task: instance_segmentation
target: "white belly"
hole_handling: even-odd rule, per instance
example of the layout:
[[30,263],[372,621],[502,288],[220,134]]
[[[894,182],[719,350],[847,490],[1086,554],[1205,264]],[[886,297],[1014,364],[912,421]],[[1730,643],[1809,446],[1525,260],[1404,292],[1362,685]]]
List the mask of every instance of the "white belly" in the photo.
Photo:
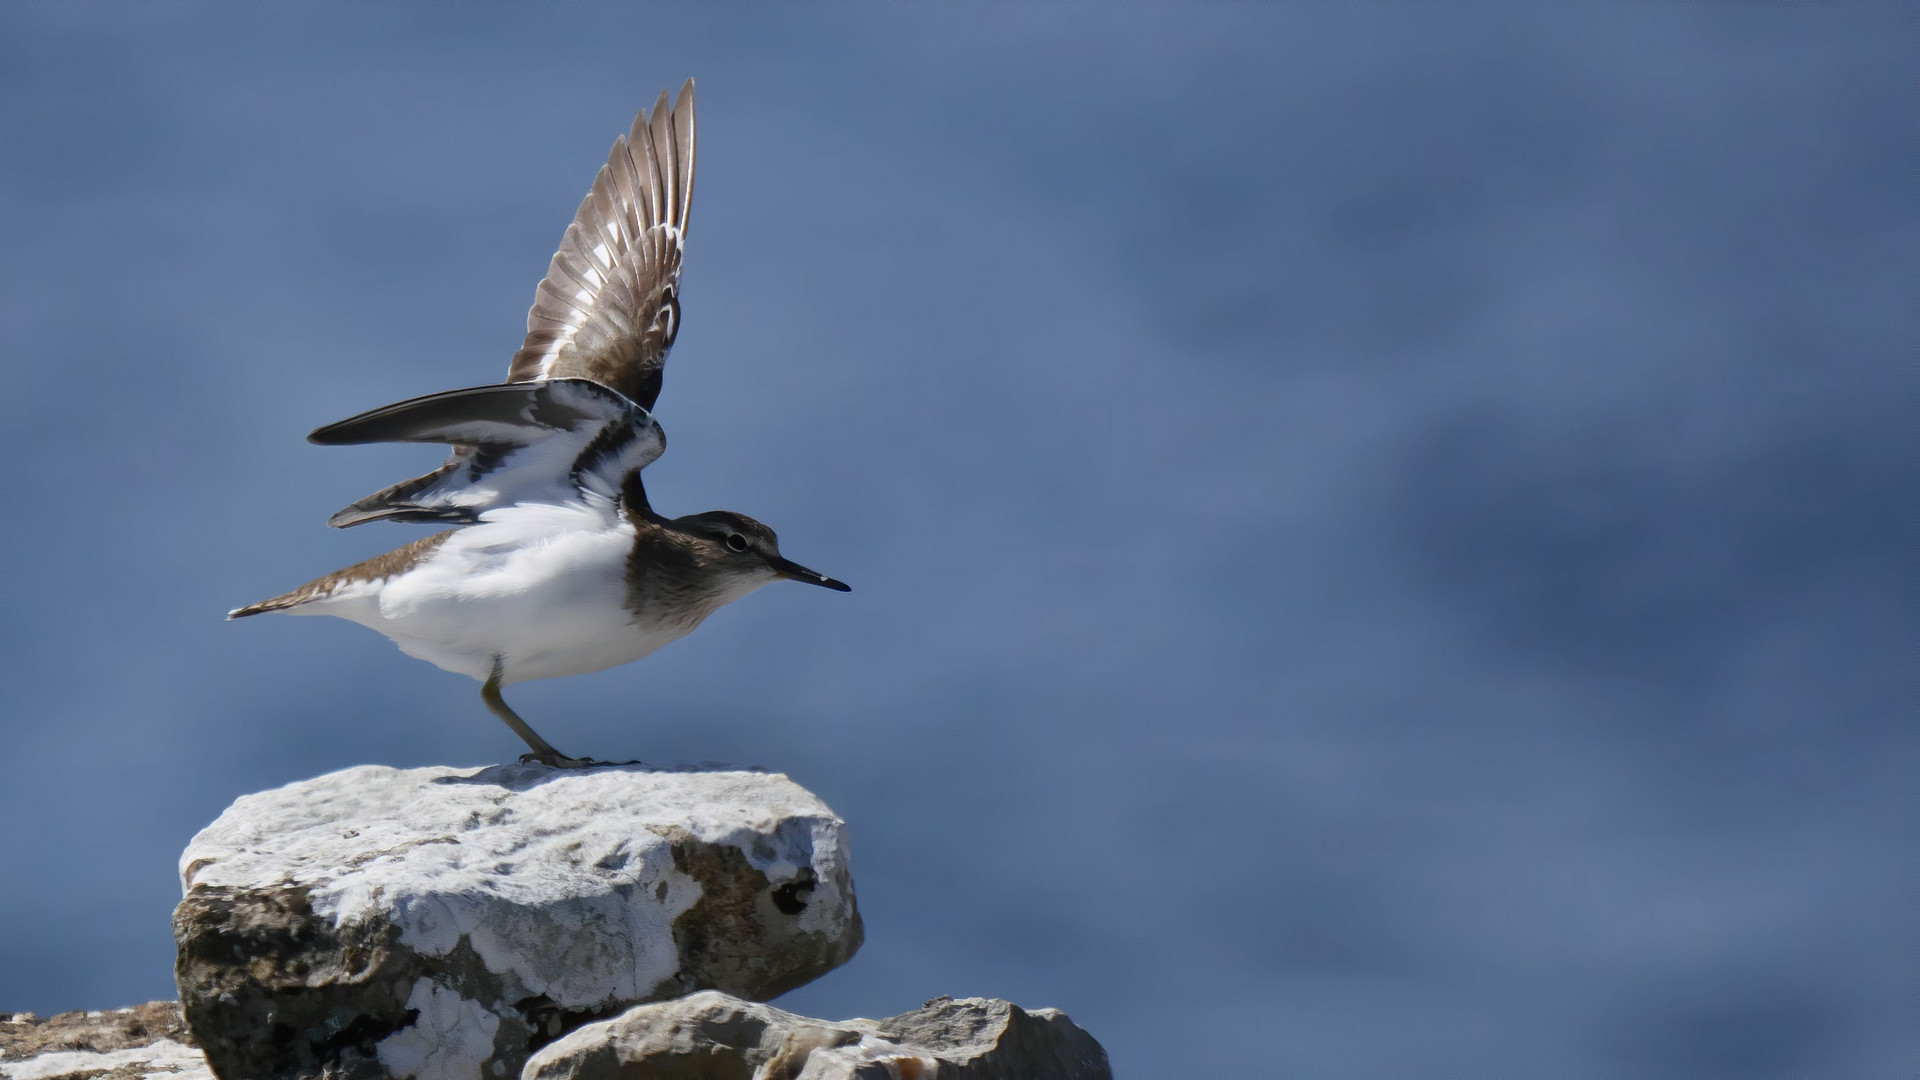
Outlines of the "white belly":
[[636,660],[691,631],[696,622],[647,627],[627,609],[626,565],[636,537],[631,525],[574,507],[522,506],[491,512],[482,523],[458,531],[417,566],[366,591],[354,602],[329,605],[324,612],[357,621],[388,636],[407,654],[484,682],[499,663],[503,684],[592,672]]

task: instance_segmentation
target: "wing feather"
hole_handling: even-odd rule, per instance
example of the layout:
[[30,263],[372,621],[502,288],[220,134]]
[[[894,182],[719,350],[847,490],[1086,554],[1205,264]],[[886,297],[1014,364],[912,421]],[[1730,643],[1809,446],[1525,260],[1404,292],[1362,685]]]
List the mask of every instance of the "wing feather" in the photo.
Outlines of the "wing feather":
[[489,509],[518,502],[564,502],[590,493],[608,499],[618,498],[628,473],[649,465],[664,450],[664,434],[648,412],[610,388],[587,379],[569,378],[528,383],[492,385],[438,393],[382,407],[316,430],[308,439],[323,446],[380,442],[439,442],[456,447],[447,462],[435,471],[377,492],[336,513],[328,523],[342,528],[372,520],[472,522]]
[[647,410],[657,401],[663,366],[679,325],[679,284],[694,170],[695,128],[693,84],[689,79],[672,104],[664,91],[649,112],[643,111],[614,146],[563,237],[529,312],[527,337],[510,364],[508,382],[586,377],[612,388]]

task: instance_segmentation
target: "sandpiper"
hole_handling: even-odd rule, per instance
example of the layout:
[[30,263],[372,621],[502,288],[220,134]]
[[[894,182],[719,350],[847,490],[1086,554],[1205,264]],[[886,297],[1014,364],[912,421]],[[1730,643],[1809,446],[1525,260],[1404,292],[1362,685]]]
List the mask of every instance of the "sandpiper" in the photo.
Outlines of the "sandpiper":
[[532,749],[528,757],[561,768],[594,763],[560,754],[508,706],[499,693],[509,683],[591,672],[639,659],[690,632],[717,609],[779,578],[848,591],[849,586],[781,557],[773,530],[746,515],[723,510],[665,519],[649,507],[640,472],[664,451],[664,435],[651,414],[680,318],[679,283],[694,167],[693,82],[689,80],[670,109],[666,93],[619,138],[562,240],[528,315],[528,334],[503,383],[438,393],[386,406],[316,430],[308,438],[325,446],[390,441],[448,443],[453,453],[440,468],[367,497],[333,515],[328,523],[341,528],[377,520],[447,523],[456,526],[228,614],[231,619],[269,612],[333,615],[361,623],[390,637],[405,653],[481,681],[483,701]]

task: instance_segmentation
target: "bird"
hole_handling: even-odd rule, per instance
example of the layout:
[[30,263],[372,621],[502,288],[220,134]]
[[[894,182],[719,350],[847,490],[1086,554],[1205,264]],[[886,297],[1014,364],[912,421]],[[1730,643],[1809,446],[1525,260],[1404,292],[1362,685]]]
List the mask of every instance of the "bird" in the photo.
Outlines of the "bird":
[[453,447],[440,468],[369,495],[332,515],[328,524],[344,528],[377,521],[445,524],[452,527],[227,614],[231,620],[269,613],[336,616],[372,628],[393,640],[404,653],[482,682],[482,701],[530,747],[523,759],[562,769],[603,763],[560,753],[505,702],[501,688],[519,682],[594,672],[639,659],[694,630],[716,610],[776,580],[792,580],[847,593],[851,587],[783,557],[774,530],[745,514],[722,510],[667,518],[652,509],[640,474],[665,450],[665,434],[653,416],[665,361],[679,329],[681,272],[696,155],[693,81],[689,78],[671,106],[666,91],[615,142],[537,288],[524,343],[511,359],[507,381],[415,397],[315,429],[307,438],[320,446],[419,441]]

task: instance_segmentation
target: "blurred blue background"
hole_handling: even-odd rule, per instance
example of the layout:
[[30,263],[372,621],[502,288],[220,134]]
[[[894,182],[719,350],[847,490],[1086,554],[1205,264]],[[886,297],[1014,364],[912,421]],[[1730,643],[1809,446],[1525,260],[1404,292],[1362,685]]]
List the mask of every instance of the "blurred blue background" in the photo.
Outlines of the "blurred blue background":
[[851,596],[774,586],[637,666],[514,689],[516,706],[571,753],[756,763],[793,774],[850,820],[868,944],[851,964],[781,1001],[816,1016],[891,1015],[942,992],[1062,1007],[1104,1042],[1122,1076],[1875,1077],[1910,1074],[1913,937],[1911,388],[1916,240],[1912,9],[1904,5],[1157,5],[731,7],[222,5],[0,6],[0,303],[6,307],[5,780],[0,786],[0,1009],[107,1007],[170,995],[176,853],[237,795],[362,762],[489,764],[523,749],[463,681],[334,619],[221,622],[222,612],[422,534],[415,528],[324,529],[328,512],[439,459],[430,447],[312,448],[305,431],[376,404],[502,377],[540,273],[613,138],[658,91],[698,77],[701,151],[681,333],[658,410],[673,447],[647,477],[665,512],[736,508],[773,524],[790,556],[854,584]]

